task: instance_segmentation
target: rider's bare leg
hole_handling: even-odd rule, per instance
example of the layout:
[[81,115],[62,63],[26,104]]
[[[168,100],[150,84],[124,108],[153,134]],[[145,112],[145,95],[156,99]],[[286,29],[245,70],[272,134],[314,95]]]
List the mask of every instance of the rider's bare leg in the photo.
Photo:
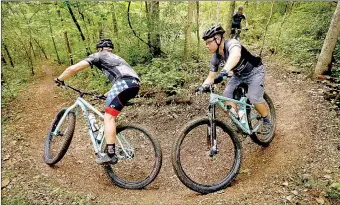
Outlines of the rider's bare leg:
[[109,157],[110,157],[114,156],[115,152],[115,147],[116,129],[116,121],[115,123],[116,116],[112,116],[111,114],[105,113],[104,116],[104,125],[105,129],[104,134],[107,145],[108,153]]
[[268,115],[268,109],[265,103],[256,103],[258,104],[254,104],[254,105],[257,110],[261,115],[263,117],[269,116]]

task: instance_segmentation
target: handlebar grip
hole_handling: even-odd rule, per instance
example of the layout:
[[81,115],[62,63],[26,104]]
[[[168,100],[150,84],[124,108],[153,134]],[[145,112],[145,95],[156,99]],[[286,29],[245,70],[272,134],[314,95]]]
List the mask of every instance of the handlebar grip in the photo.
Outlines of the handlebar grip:
[[227,79],[227,76],[219,76],[214,79],[214,84],[217,84],[221,82],[226,79]]

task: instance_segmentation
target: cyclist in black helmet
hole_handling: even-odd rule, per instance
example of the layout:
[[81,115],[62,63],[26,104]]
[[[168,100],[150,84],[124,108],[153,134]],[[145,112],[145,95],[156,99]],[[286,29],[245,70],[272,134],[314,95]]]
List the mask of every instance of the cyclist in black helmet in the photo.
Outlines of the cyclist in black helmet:
[[[208,76],[202,85],[198,90],[203,91],[208,89],[210,84],[213,84],[215,78],[217,77],[221,78],[224,76],[228,76],[228,73],[234,73],[225,89],[223,95],[229,98],[233,98],[233,90],[240,84],[245,82],[248,86],[248,97],[250,101],[256,108],[262,116],[264,124],[261,131],[264,133],[268,133],[271,127],[271,123],[268,114],[268,109],[263,98],[264,92],[264,83],[265,71],[260,57],[257,57],[253,55],[235,39],[225,40],[223,36],[225,32],[223,28],[218,24],[208,29],[204,32],[202,37],[205,42],[208,49],[213,56],[210,62],[210,71]],[[233,107],[233,112],[236,112],[238,106],[234,103],[230,103]],[[223,67],[219,74],[217,74],[219,67]]]
[[[242,20],[244,20],[246,25],[245,29],[247,30],[249,25],[248,24],[246,17],[246,16],[243,11],[243,7],[242,5],[238,7],[238,11],[234,13],[233,17],[232,18],[232,28],[240,29],[242,28],[241,23]],[[231,34],[235,34],[235,30],[233,30],[232,29]],[[240,30],[239,32],[241,32]]]
[[59,86],[63,84],[65,80],[69,78],[78,72],[90,66],[95,66],[104,73],[113,84],[111,90],[104,95],[106,98],[104,120],[104,134],[107,145],[107,154],[102,157],[98,156],[96,162],[100,164],[107,163],[113,164],[117,163],[117,158],[115,154],[116,125],[115,120],[117,116],[129,100],[135,97],[139,91],[140,81],[139,77],[137,74],[124,59],[112,53],[114,46],[110,39],[101,39],[96,46],[98,52],[94,53],[78,63],[67,68],[59,77],[55,79],[55,83]]

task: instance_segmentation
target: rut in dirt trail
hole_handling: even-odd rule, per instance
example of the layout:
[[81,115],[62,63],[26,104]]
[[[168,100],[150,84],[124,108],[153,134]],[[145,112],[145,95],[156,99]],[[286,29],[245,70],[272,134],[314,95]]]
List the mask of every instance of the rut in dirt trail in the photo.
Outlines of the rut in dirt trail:
[[[41,68],[41,79],[30,85],[13,101],[9,107],[3,109],[3,115],[9,116],[10,123],[3,128],[2,156],[10,155],[9,159],[3,162],[3,177],[10,178],[12,188],[2,191],[4,197],[8,197],[15,188],[20,189],[42,203],[54,203],[53,190],[60,189],[83,195],[91,195],[91,202],[96,203],[111,204],[214,204],[218,203],[239,204],[283,204],[287,201],[284,197],[290,195],[289,189],[281,186],[282,182],[295,177],[296,173],[304,167],[310,165],[311,154],[317,150],[314,135],[321,132],[318,128],[319,121],[315,117],[317,108],[322,108],[322,99],[317,95],[311,95],[309,91],[319,89],[318,85],[299,76],[276,70],[272,67],[267,68],[266,81],[266,91],[272,99],[276,107],[277,127],[274,139],[269,148],[263,148],[251,142],[249,138],[240,137],[243,149],[241,172],[231,186],[224,191],[218,193],[206,195],[200,195],[186,188],[177,178],[172,169],[170,155],[171,147],[180,129],[191,119],[206,114],[207,95],[192,97],[193,101],[192,105],[169,105],[158,107],[146,105],[127,107],[121,115],[122,121],[141,122],[154,130],[156,137],[161,144],[163,152],[163,165],[157,179],[143,190],[125,190],[111,184],[101,166],[96,165],[91,143],[82,116],[78,114],[74,136],[69,149],[64,158],[54,167],[47,166],[43,161],[43,145],[49,127],[56,113],[63,107],[69,106],[76,100],[75,95],[64,95],[64,91],[54,85],[52,67],[46,65]],[[312,196],[307,192],[297,199],[308,204],[316,203]],[[324,135],[333,130],[323,130]],[[333,122],[337,127],[339,121]],[[60,200],[66,200],[64,195]],[[329,133],[329,137],[335,136]]]

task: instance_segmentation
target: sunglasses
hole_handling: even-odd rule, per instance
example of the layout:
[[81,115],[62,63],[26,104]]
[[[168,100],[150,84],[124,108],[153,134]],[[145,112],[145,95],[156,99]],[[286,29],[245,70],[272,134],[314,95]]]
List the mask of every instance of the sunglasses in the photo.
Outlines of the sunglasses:
[[214,41],[216,40],[214,39],[213,39],[209,41],[206,41],[206,45],[207,45],[213,42]]

